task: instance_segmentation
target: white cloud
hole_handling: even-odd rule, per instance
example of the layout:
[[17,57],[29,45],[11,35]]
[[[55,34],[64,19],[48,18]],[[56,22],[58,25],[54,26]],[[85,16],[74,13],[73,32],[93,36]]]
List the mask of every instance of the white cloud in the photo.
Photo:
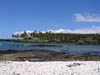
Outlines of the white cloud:
[[96,34],[96,33],[100,34],[100,27],[93,27],[89,28],[84,28],[72,30],[70,29],[64,29],[52,30],[47,30],[50,31],[53,33],[72,33],[79,34],[77,33],[82,34]]
[[75,15],[74,13],[75,19],[77,22],[100,22],[100,14],[89,14],[85,13],[87,14],[76,13]]
[[67,30],[63,29],[60,29],[56,30],[47,30],[50,31],[53,33],[72,33],[72,30],[66,29]]
[[[94,27],[96,26],[89,28],[82,28],[73,30],[69,29],[64,29],[52,30],[42,31],[42,33],[45,33],[51,31],[53,33],[68,33],[81,34],[100,34],[100,27]],[[19,35],[25,32],[16,32],[13,34],[17,35],[18,34]],[[26,33],[29,34],[33,32],[34,31],[28,31],[27,29]],[[38,33],[38,32],[37,31],[37,33]]]
[[[17,35],[20,35],[24,33],[24,31],[20,32],[16,32],[13,34]],[[33,32],[33,31],[26,30],[26,33],[29,34]]]

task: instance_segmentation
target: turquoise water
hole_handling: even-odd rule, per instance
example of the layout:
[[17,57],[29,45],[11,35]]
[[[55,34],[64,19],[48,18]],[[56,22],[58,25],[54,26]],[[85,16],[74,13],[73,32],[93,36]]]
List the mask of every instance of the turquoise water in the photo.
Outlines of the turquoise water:
[[100,45],[85,45],[71,44],[61,44],[47,43],[29,43],[15,42],[11,42],[3,41],[1,42],[0,43],[0,50],[20,50],[18,51],[25,50],[50,50],[55,51],[68,53],[77,54],[87,53],[96,54],[100,55]]

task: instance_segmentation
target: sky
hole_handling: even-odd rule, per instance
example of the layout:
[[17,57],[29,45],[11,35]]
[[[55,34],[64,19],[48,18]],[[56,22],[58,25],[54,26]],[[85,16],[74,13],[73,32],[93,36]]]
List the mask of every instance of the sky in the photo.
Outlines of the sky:
[[11,35],[15,32],[21,32],[27,30],[35,31],[33,30],[42,31],[52,30],[57,31],[62,30],[66,32],[67,30],[74,31],[85,32],[83,31],[88,32],[89,29],[89,32],[100,32],[100,0],[0,0],[0,38],[11,38]]

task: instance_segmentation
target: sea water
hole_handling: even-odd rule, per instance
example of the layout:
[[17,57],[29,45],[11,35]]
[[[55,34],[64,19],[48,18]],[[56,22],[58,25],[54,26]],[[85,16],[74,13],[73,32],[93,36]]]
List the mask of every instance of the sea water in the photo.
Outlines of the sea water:
[[25,50],[49,50],[54,51],[67,53],[76,54],[87,54],[85,53],[90,54],[88,53],[100,55],[100,45],[86,45],[72,44],[63,44],[49,43],[27,43],[19,42],[15,42],[1,41],[0,44],[0,50],[16,50],[20,51]]

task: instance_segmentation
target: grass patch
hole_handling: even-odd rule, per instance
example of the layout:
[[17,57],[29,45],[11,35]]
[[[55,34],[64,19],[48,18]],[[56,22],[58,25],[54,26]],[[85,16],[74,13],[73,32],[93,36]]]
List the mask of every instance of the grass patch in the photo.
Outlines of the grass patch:
[[33,40],[21,39],[13,39],[13,41],[18,42],[34,42],[43,43],[41,42],[46,43],[50,41],[48,40]]

